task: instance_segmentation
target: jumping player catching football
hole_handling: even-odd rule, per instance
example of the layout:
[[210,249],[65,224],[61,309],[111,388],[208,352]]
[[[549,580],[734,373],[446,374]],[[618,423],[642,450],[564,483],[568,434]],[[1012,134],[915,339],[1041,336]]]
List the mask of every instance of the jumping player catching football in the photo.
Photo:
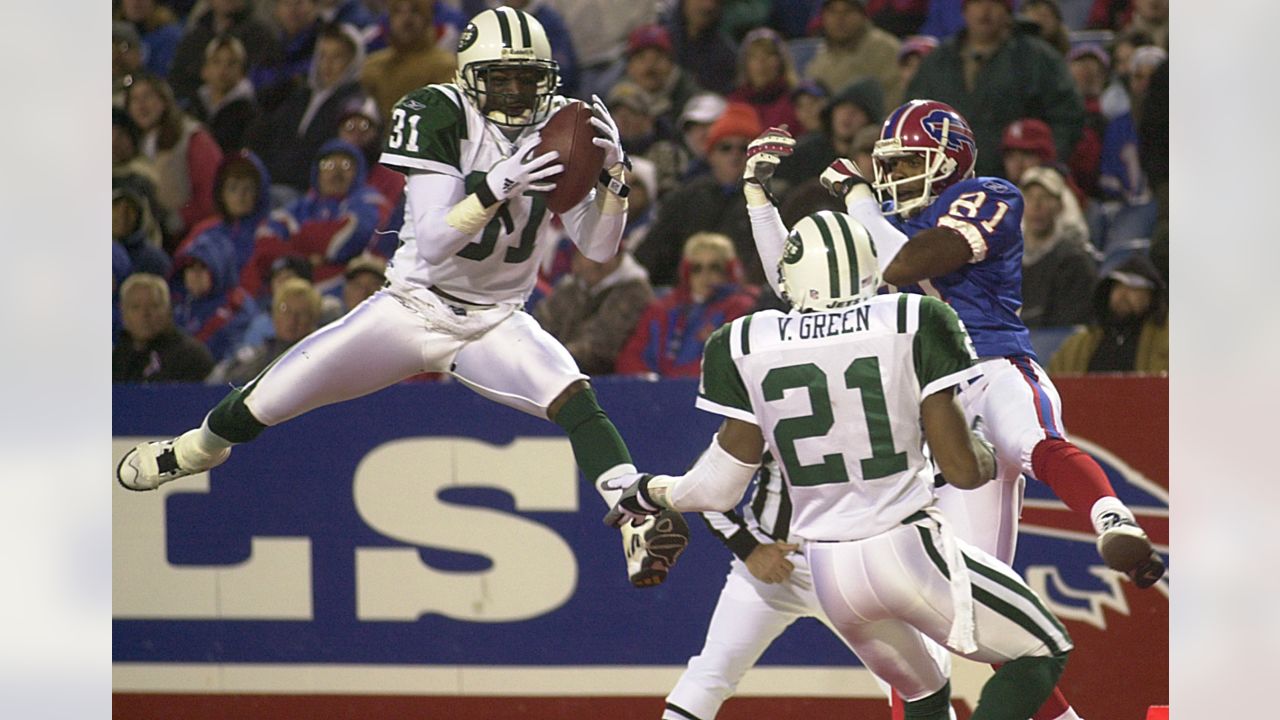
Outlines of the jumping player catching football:
[[[620,493],[601,488],[601,480],[635,471],[628,450],[568,352],[521,309],[534,284],[540,259],[551,246],[545,197],[563,168],[555,151],[533,156],[548,116],[567,101],[556,93],[561,79],[544,29],[532,15],[500,6],[477,14],[460,35],[455,83],[425,86],[404,96],[394,107],[380,162],[407,174],[405,221],[384,287],[341,319],[306,337],[244,387],[233,390],[206,416],[201,426],[172,439],[143,443],[126,454],[117,467],[117,481],[131,490],[151,490],[166,482],[205,471],[226,461],[233,445],[253,440],[265,429],[325,405],[363,396],[422,372],[447,372],[476,392],[499,403],[555,422],[566,431],[579,466],[611,506]],[[586,257],[603,263],[617,252],[626,217],[626,166],[616,127],[603,103],[594,97],[592,124],[605,157],[601,183],[561,217],[566,232]],[[688,527],[678,513],[669,512],[644,526],[622,531],[630,581],[638,587],[660,584],[688,542]]]

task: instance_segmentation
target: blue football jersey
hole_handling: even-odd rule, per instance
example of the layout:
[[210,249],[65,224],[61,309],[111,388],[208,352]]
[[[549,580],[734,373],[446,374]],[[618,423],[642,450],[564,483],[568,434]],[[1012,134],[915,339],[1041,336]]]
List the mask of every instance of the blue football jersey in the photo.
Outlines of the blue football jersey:
[[976,248],[974,255],[980,258],[949,274],[923,281],[899,290],[932,295],[945,301],[956,311],[970,334],[978,357],[1025,355],[1035,357],[1028,330],[1020,319],[1023,245],[1021,222],[1024,207],[1022,194],[1014,184],[1000,178],[980,177],[964,180],[949,188],[921,213],[906,219],[889,215],[888,220],[910,238],[926,228],[942,226],[957,230]]

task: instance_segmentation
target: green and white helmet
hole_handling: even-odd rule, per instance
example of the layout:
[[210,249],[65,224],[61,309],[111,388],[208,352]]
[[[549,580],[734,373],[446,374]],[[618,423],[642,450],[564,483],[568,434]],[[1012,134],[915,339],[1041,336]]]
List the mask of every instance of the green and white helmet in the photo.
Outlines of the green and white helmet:
[[[546,118],[552,109],[552,101],[561,81],[557,63],[552,58],[552,51],[544,28],[535,17],[522,11],[503,6],[483,11],[472,18],[459,36],[455,82],[484,116],[499,124],[509,126],[525,126],[537,124]],[[523,79],[520,91],[500,91],[490,79],[494,70],[516,74]]]
[[874,244],[864,225],[845,213],[824,210],[806,216],[795,225],[787,237],[779,267],[780,283],[784,298],[796,311],[820,311],[850,306],[875,295],[882,281]]

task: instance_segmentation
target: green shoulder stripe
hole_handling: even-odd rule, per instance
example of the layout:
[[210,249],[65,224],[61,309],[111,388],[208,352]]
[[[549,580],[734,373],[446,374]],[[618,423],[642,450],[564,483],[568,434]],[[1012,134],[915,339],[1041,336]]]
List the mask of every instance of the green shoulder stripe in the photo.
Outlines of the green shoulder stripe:
[[968,369],[976,359],[970,339],[955,311],[948,304],[929,296],[922,296],[918,308],[918,324],[913,340],[913,355],[917,378],[922,388],[939,379]]
[[750,398],[733,357],[731,342],[731,332],[734,325],[743,322],[740,320],[720,326],[705,343],[699,392],[699,396],[715,404],[751,413]]
[[460,142],[467,138],[467,124],[461,95],[452,85],[429,85],[410,92],[398,101],[392,110],[389,130],[385,140],[381,160],[384,164],[411,169],[460,174]]

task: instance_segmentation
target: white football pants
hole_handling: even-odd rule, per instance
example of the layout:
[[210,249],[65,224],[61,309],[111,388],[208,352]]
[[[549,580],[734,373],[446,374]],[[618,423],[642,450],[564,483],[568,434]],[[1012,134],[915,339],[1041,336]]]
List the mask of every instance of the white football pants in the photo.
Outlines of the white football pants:
[[461,312],[425,289],[406,297],[383,288],[346,315],[301,340],[246,387],[244,402],[256,419],[268,426],[275,425],[322,406],[366,395],[422,372],[448,372],[484,397],[544,419],[548,405],[572,382],[586,378],[566,349],[531,317],[510,304]]

